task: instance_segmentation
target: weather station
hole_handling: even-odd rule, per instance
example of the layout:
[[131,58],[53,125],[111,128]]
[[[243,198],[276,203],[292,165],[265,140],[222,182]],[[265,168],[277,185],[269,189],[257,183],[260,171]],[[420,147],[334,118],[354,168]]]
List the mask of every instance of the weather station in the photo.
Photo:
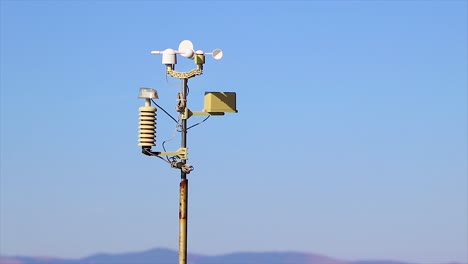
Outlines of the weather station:
[[[187,175],[191,173],[194,169],[192,165],[187,163],[189,156],[187,144],[187,130],[205,121],[211,116],[220,116],[226,113],[237,113],[236,104],[236,92],[205,92],[204,101],[204,108],[200,111],[192,111],[187,107],[188,87],[188,80],[203,73],[203,67],[205,63],[205,55],[211,55],[216,60],[223,58],[223,53],[220,49],[216,49],[209,53],[199,50],[195,51],[192,42],[188,40],[183,40],[179,45],[177,50],[169,48],[162,51],[151,51],[151,54],[162,55],[162,64],[165,65],[166,75],[181,80],[181,90],[177,94],[176,110],[178,114],[177,120],[153,100],[159,99],[157,90],[150,88],[140,88],[139,94],[138,98],[145,99],[144,105],[139,108],[139,145],[144,155],[156,157],[161,159],[168,163],[172,168],[180,170],[180,175],[181,179],[180,183],[179,210],[179,264],[187,264],[187,229],[188,195],[188,182]],[[176,130],[180,132],[181,146],[177,150],[171,151],[166,151],[163,141],[162,147],[162,151],[153,151],[151,148],[156,146],[156,113],[158,108],[164,112],[176,122]],[[196,66],[191,71],[181,72],[176,70],[177,58],[178,55],[193,60]],[[188,127],[188,120],[193,116],[206,116],[205,120]]]

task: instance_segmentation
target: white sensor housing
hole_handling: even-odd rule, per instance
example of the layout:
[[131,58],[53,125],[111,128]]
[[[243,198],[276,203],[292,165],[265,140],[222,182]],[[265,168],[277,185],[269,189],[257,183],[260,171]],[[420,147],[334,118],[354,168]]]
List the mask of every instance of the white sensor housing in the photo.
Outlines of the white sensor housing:
[[168,48],[162,52],[162,64],[169,65],[176,64],[177,62],[176,56],[176,52],[172,49]]
[[157,91],[155,89],[142,87],[141,89],[140,87],[138,98],[147,99],[159,99]]

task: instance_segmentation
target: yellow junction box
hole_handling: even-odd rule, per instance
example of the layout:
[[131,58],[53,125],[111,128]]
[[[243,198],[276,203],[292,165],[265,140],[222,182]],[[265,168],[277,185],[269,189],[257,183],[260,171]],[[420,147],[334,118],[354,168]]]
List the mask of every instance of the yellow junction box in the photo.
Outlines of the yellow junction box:
[[224,112],[233,113],[237,113],[236,104],[236,92],[205,92],[204,101],[204,107],[203,112],[214,113],[226,113]]

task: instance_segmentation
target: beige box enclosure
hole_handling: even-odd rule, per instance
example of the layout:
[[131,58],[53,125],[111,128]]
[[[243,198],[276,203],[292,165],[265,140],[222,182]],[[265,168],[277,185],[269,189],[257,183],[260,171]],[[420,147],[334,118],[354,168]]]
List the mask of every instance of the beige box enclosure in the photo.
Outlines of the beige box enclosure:
[[237,113],[236,104],[236,92],[205,92],[204,101],[204,107],[203,112],[214,113],[219,113],[223,112],[232,113]]

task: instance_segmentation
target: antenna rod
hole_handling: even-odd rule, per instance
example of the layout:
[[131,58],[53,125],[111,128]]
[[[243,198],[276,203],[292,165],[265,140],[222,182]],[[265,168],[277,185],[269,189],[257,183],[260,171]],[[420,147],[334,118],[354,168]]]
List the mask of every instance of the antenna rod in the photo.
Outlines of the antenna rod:
[[[187,223],[188,201],[188,181],[186,173],[181,169],[180,195],[179,212],[179,264],[187,264]],[[181,148],[186,148],[187,144],[187,119],[182,119],[181,138]],[[187,93],[188,89],[187,85],[188,79],[183,77],[182,82],[182,99],[184,103],[184,108],[182,113],[184,113],[187,106]],[[181,159],[182,164],[186,164],[186,159]]]
[[[187,146],[187,119],[183,117],[182,122],[181,133],[181,148],[186,148]],[[184,109],[182,109],[182,113],[184,113],[186,108],[187,108],[187,94],[188,88],[187,84],[188,80],[187,78],[183,78],[182,81],[182,99],[184,103]],[[184,173],[181,169],[181,179],[186,179],[186,173]],[[182,158],[182,163],[186,165],[186,160]]]

